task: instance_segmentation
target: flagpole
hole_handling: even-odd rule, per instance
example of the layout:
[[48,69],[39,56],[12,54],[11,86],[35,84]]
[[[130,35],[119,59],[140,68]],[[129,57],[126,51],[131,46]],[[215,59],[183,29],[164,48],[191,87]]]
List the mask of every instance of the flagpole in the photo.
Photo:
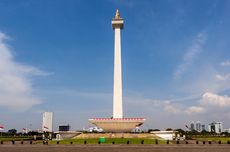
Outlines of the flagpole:
[[2,136],[2,131],[4,130],[4,126],[0,124],[1,138]]

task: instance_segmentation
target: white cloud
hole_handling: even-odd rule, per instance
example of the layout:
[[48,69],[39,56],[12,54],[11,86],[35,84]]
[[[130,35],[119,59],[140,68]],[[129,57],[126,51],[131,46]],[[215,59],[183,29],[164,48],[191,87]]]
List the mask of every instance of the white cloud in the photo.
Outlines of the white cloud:
[[0,32],[0,107],[3,107],[11,109],[18,111],[23,111],[28,109],[37,104],[41,103],[41,102],[38,98],[33,95],[33,91],[31,82],[29,78],[30,76],[35,75],[46,75],[48,74],[34,67],[27,65],[22,64],[15,61],[11,49],[10,51],[10,47],[6,44],[5,40],[9,39],[9,37],[4,34],[5,33]]
[[173,104],[169,101],[165,101],[163,106],[164,110],[170,113],[172,113],[177,114],[181,112],[181,108],[180,105],[176,104]]
[[207,92],[203,94],[200,101],[197,106],[193,106],[189,107],[185,110],[185,113],[190,114],[197,114],[204,113],[208,111],[212,113],[213,113],[214,110],[217,115],[220,111],[222,111],[221,116],[223,113],[223,109],[230,106],[230,97],[226,96],[221,96],[213,93]]
[[208,92],[204,94],[203,94],[201,102],[201,105],[208,107],[206,106],[212,106],[223,107],[230,106],[230,97],[226,96],[222,96]]
[[222,66],[230,66],[230,61],[224,61],[219,64]]
[[199,106],[193,106],[189,107],[186,111],[185,109],[185,113],[190,114],[194,114],[203,113],[207,110],[203,107]]
[[230,77],[230,73],[229,73],[225,75],[219,75],[221,74],[216,75],[216,79],[219,80],[220,80],[224,81],[229,79]]
[[174,73],[174,79],[179,79],[181,76],[187,69],[190,66],[197,55],[199,53],[202,51],[202,47],[204,44],[206,40],[206,33],[202,32],[200,33],[199,33],[193,41],[192,45],[187,49],[185,55],[183,57],[183,62],[179,65],[178,66]]
[[[228,102],[223,102],[225,106],[219,103],[219,100],[229,100],[230,97],[217,95],[217,94],[206,92],[206,93],[194,95],[186,97],[180,98],[169,98],[165,100],[163,99],[156,99],[146,98],[141,95],[132,94],[131,97],[125,97],[124,103],[127,105],[123,107],[125,107],[129,110],[128,116],[138,114],[138,116],[142,116],[148,119],[148,123],[152,120],[155,124],[152,126],[157,127],[156,122],[158,122],[158,125],[162,125],[162,119],[167,120],[163,122],[168,125],[172,125],[172,121],[181,124],[189,120],[199,120],[203,121],[210,122],[214,120],[222,121],[223,116],[225,116],[224,118],[227,122],[227,117],[229,113],[229,109]],[[217,100],[218,102],[214,102],[208,103],[213,100]],[[206,103],[202,100],[207,100],[210,101]],[[219,97],[216,99],[212,97],[214,97]],[[210,98],[211,95],[212,100]]]
[[182,111],[182,106],[176,102],[174,102],[171,100],[157,100],[145,99],[146,102],[147,100],[149,105],[150,104],[153,106],[160,108],[169,113],[176,114],[181,113]]

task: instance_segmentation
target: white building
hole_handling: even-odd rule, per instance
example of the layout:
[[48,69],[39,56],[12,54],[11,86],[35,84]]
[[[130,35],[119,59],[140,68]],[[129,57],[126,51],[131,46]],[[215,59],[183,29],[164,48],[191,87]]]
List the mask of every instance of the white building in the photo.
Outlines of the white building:
[[177,131],[151,131],[150,133],[154,134],[159,137],[163,138],[165,140],[172,140],[176,138],[176,135]]
[[91,133],[94,132],[103,132],[103,129],[99,128],[95,126],[94,127],[90,127],[86,129],[84,127],[83,129],[84,131],[91,132]]
[[224,132],[230,133],[230,128],[228,129],[224,129]]
[[43,116],[42,131],[47,132],[52,132],[53,130],[52,131],[53,119],[53,112],[45,112],[44,111]]
[[190,124],[190,129],[191,131],[195,130],[195,125],[193,120]]
[[201,132],[202,130],[201,126],[201,122],[199,121],[197,121],[196,124],[196,131]]
[[219,133],[223,132],[223,123],[221,122],[213,122],[209,124],[208,127],[208,131],[211,132]]

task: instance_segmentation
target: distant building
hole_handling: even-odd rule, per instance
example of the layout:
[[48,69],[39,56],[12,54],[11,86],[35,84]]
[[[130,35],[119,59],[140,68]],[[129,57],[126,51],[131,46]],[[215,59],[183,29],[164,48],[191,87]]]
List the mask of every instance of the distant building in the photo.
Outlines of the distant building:
[[27,128],[23,128],[22,130],[22,134],[23,133],[27,134],[29,131],[29,129]]
[[69,131],[70,129],[70,125],[68,124],[62,124],[60,125],[59,126],[59,131]]
[[204,123],[202,126],[201,124],[202,131],[206,131]]
[[86,129],[84,127],[83,131],[90,132],[103,132],[103,129],[101,128],[99,128],[95,126],[94,127],[90,127]]
[[201,132],[202,130],[201,126],[201,122],[199,121],[197,121],[196,124],[196,131]]
[[228,129],[224,129],[224,132],[230,133],[230,128]]
[[[177,134],[179,132],[175,131],[152,131],[149,133],[154,134],[159,137],[163,138],[165,140],[173,140],[177,138],[176,133]],[[178,139],[180,139],[180,137],[178,137]]]
[[47,132],[52,132],[53,130],[52,131],[53,121],[53,112],[45,112],[44,111],[43,116],[42,131]]
[[193,121],[190,123],[190,129],[191,131],[195,130],[195,125]]
[[223,132],[223,123],[221,122],[213,122],[209,124],[208,127],[208,131],[211,132],[219,133]]

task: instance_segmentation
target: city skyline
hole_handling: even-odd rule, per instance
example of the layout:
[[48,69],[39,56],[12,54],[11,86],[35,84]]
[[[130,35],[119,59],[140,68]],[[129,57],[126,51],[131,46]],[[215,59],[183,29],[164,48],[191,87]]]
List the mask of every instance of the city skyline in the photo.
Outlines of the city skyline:
[[142,128],[183,128],[193,120],[199,120],[206,125],[214,120],[222,122],[226,128],[230,128],[230,114],[229,110],[230,104],[230,32],[229,28],[230,24],[230,2],[226,0],[183,1],[155,1],[147,0],[141,1],[103,0],[99,2],[77,0],[71,0],[67,2],[62,0],[54,1],[0,1],[0,8],[0,123],[8,129],[14,128],[21,129],[32,125],[32,129],[41,128],[42,113],[51,110],[54,114],[54,131],[62,123],[70,124],[73,130],[81,129],[90,125],[87,119],[93,116],[98,117],[112,116],[113,84],[113,33],[110,20],[118,7],[122,16],[125,20],[125,29],[121,35],[122,41],[122,65],[124,116],[134,117],[140,115],[148,119]]

